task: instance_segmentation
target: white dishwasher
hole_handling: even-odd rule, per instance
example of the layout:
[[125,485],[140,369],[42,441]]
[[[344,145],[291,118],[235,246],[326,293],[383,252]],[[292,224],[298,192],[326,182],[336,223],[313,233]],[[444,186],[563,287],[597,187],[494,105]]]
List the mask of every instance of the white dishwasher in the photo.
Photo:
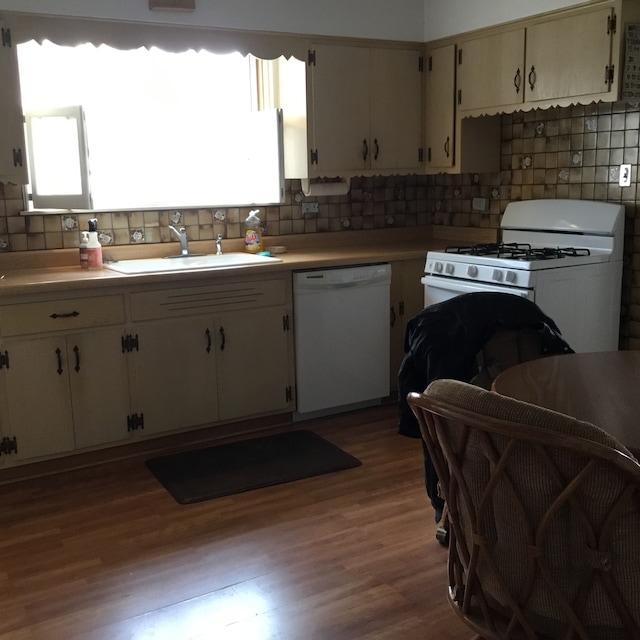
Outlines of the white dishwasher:
[[389,394],[390,340],[390,295],[391,267],[388,263],[293,272],[294,323],[297,407],[294,419],[302,419],[374,403]]

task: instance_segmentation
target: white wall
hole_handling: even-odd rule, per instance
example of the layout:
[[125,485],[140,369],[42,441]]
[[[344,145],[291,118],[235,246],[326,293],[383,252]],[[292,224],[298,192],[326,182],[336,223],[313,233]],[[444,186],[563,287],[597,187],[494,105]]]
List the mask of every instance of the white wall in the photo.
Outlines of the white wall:
[[583,0],[518,0],[424,0],[425,26],[423,40],[429,41],[484,27],[511,21],[554,10],[582,4],[589,4]]
[[17,11],[68,16],[104,18],[148,22],[166,22],[179,24],[306,34],[328,35],[412,41],[423,41],[424,0],[195,0],[196,10],[192,12],[181,12],[149,11],[147,0],[0,0],[0,10]]

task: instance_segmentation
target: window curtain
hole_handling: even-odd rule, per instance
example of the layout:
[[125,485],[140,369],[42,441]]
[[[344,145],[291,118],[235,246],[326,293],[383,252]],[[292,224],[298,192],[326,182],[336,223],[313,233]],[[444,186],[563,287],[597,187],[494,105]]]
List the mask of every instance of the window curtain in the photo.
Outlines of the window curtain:
[[49,16],[4,12],[0,15],[11,29],[13,44],[35,40],[40,43],[46,39],[58,45],[73,46],[90,42],[96,46],[103,44],[120,49],[150,48],[154,46],[172,52],[207,50],[213,53],[225,54],[237,51],[245,55],[250,54],[265,60],[274,60],[281,56],[306,60],[309,43],[306,37],[284,34],[152,23],[145,23]]

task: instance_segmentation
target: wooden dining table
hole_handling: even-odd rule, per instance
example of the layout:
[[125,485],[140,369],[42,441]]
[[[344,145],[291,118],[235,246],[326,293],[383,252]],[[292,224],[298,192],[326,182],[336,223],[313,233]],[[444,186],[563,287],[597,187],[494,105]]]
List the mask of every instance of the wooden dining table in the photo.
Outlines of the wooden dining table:
[[569,354],[545,357],[516,365],[499,374],[493,382],[492,389],[498,393],[557,411],[594,424],[611,434],[629,449],[636,457],[640,457],[640,351],[610,351],[602,352]]

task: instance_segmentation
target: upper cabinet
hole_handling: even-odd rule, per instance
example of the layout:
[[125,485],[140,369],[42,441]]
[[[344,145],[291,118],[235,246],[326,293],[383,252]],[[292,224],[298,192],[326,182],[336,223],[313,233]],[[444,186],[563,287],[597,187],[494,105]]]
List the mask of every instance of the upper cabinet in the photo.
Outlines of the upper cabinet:
[[308,117],[309,177],[321,177],[421,172],[422,162],[422,54],[416,49],[375,48],[324,44],[313,46],[309,53],[308,94]]
[[499,170],[500,114],[513,111],[601,101],[612,102],[621,99],[625,52],[624,38],[625,24],[640,23],[640,3],[636,0],[596,0],[590,5],[548,13],[515,23],[486,29],[426,44],[427,65],[425,102],[426,172],[431,173],[489,172]]
[[428,49],[426,61],[425,115],[426,149],[426,172],[467,173],[499,171],[500,157],[500,123],[499,116],[482,116],[474,118],[462,118],[456,104],[456,77],[457,49],[455,44],[447,44]]
[[0,92],[0,154],[0,182],[7,183],[24,184],[28,183],[26,151],[21,103],[17,57],[16,47],[12,40],[10,26],[0,19],[0,80],[2,88]]
[[458,70],[457,93],[457,104],[460,110],[471,110],[491,107],[521,104],[524,98],[525,51],[525,30],[521,28],[492,35],[481,36],[461,42],[457,57]]
[[493,29],[458,38],[457,105],[462,113],[496,113],[522,108],[558,106],[579,102],[614,101],[620,97],[622,71],[624,66],[624,24],[640,20],[640,4],[631,0],[609,0],[588,6],[546,14],[503,29]]
[[527,28],[526,53],[526,73],[525,94],[528,101],[552,100],[557,98],[591,96],[611,93],[615,71],[615,64],[611,59],[611,46],[617,18],[613,7],[604,7],[583,13],[539,23]]
[[428,116],[426,127],[426,159],[427,167],[449,168],[454,166],[455,160],[454,148],[455,140],[455,69],[456,47],[453,43],[429,50],[427,57],[425,105]]

